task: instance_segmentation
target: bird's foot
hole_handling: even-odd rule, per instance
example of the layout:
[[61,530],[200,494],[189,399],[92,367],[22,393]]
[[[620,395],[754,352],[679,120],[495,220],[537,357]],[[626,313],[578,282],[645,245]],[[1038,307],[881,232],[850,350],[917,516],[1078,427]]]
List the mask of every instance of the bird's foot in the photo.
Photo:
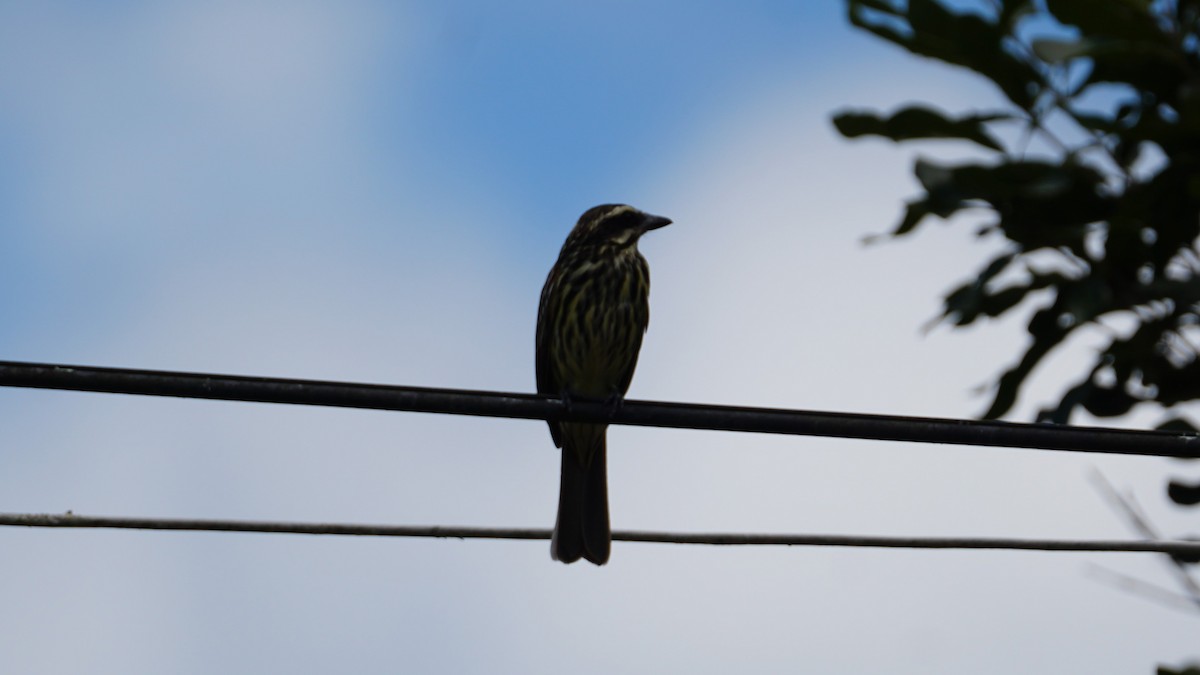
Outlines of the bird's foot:
[[565,410],[569,413],[573,411],[573,399],[569,391],[564,389],[560,394],[560,397],[563,403]]
[[615,392],[604,400],[605,407],[608,407],[608,414],[610,419],[615,417],[616,413],[622,409],[624,404],[624,395],[618,392]]

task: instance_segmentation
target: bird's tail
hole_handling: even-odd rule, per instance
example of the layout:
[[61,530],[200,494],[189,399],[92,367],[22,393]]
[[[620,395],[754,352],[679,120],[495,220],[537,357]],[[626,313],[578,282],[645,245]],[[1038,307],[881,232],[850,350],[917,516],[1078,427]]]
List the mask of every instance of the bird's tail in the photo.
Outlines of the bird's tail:
[[611,534],[608,513],[606,467],[606,424],[563,424],[562,464],[558,514],[551,545],[552,559],[571,564],[582,557],[597,565],[604,565],[610,556]]

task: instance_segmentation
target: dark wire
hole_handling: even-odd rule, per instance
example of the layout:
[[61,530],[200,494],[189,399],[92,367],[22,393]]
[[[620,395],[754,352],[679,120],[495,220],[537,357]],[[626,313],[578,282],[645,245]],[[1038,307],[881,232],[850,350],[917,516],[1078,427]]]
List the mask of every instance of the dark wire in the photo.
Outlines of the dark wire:
[[575,400],[569,406],[560,399],[540,395],[307,380],[74,366],[0,361],[0,386],[324,406],[530,419],[602,422],[614,424],[984,446],[1193,458],[1200,458],[1200,438],[1198,434],[968,420],[962,420],[626,400],[616,409],[599,402]]
[[[1179,540],[1073,540],[961,537],[914,537],[857,535],[807,534],[684,533],[617,530],[612,533],[614,541],[735,546],[757,545],[947,549],[985,549],[1096,552],[1148,552],[1187,556],[1200,555],[1200,542]],[[144,518],[89,516],[72,514],[22,514],[0,513],[0,526],[52,528],[88,528],[275,533],[321,535],[479,539],[549,540],[551,533],[548,529],[386,525],[230,520]]]

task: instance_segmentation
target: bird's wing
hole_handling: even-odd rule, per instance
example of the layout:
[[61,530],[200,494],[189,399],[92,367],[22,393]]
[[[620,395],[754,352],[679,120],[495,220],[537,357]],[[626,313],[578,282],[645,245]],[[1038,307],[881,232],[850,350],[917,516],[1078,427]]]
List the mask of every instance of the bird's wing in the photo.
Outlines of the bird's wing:
[[[547,302],[551,289],[557,281],[558,270],[556,266],[550,272],[540,298],[535,339],[535,357],[536,383],[538,393],[554,396],[562,395],[561,384],[554,375],[549,353],[548,334],[555,322],[553,303]],[[558,422],[548,422],[552,438],[556,446],[561,447],[561,432]]]

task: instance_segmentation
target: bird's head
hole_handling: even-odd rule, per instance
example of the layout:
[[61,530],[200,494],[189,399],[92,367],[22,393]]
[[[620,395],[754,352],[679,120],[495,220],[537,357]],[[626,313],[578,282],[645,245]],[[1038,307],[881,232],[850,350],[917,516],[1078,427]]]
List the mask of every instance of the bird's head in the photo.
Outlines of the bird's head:
[[616,204],[607,204],[594,207],[586,211],[580,218],[568,239],[585,246],[611,246],[622,249],[635,245],[637,241],[645,232],[665,226],[673,222],[665,217],[648,214],[628,205]]

